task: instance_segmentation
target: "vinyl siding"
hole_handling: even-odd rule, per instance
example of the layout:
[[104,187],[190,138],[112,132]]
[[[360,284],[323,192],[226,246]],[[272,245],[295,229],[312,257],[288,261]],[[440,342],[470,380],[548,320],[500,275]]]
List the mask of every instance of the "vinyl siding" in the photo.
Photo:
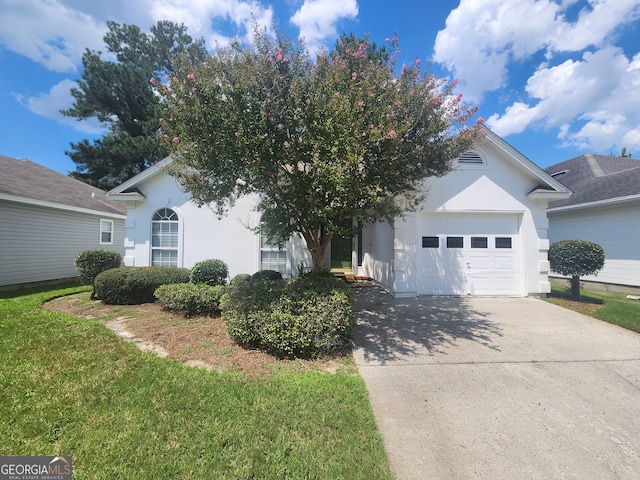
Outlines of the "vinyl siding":
[[[11,285],[76,277],[74,259],[80,252],[91,249],[109,249],[124,254],[124,220],[106,215],[95,215],[18,203],[0,201],[0,216],[2,223],[0,230],[0,285]],[[113,245],[99,245],[100,218],[114,219],[114,232]]]
[[640,249],[638,243],[640,236],[640,205],[629,205],[610,208],[575,210],[564,212],[549,212],[549,235],[551,243],[565,239],[582,239],[591,241],[602,246],[605,252],[605,267],[595,276],[585,276],[584,280],[623,285],[640,286]]

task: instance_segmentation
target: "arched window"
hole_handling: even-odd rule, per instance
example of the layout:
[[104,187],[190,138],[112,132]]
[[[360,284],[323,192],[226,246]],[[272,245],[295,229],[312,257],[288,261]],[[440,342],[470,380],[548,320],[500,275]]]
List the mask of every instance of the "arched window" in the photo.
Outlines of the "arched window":
[[264,223],[261,223],[260,234],[260,270],[274,270],[279,272],[284,275],[287,273],[287,253],[285,245],[279,246],[268,241],[266,236],[263,233],[263,227]]
[[173,210],[166,208],[162,208],[154,213],[152,220],[151,259],[151,266],[178,266],[178,231],[179,229],[178,216]]

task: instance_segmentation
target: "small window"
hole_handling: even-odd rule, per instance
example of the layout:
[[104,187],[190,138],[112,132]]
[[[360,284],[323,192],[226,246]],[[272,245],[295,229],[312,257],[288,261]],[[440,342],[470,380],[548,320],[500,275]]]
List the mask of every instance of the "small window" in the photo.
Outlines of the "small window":
[[471,237],[471,248],[488,248],[488,238],[486,237]]
[[511,249],[512,247],[512,238],[510,237],[496,237],[495,240],[495,248],[498,249]]
[[154,213],[152,218],[151,261],[151,266],[178,266],[178,239],[179,225],[178,216],[173,210],[166,208],[162,208]]
[[280,272],[283,276],[287,274],[287,256],[286,245],[280,245],[270,242],[264,234],[263,232],[264,222],[262,222],[260,230],[260,270],[274,270]]
[[463,248],[464,243],[463,241],[463,237],[456,237],[450,236],[452,237],[447,237],[447,248]]
[[100,234],[99,245],[113,245],[113,233],[114,223],[112,220],[102,219],[100,221]]
[[422,237],[422,248],[439,248],[439,238],[436,236],[430,236],[426,237]]

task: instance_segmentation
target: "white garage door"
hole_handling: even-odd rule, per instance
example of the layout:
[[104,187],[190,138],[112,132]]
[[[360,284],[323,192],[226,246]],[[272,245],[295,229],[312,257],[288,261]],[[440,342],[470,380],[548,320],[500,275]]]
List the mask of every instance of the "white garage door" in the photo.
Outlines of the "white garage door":
[[419,227],[420,235],[419,272],[421,294],[464,295],[511,295],[519,293],[519,216],[503,214],[426,214],[421,217]]

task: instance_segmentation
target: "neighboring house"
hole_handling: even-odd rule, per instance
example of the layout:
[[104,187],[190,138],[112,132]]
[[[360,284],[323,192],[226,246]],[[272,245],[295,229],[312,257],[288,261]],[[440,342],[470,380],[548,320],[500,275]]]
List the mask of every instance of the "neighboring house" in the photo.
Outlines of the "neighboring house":
[[15,159],[0,155],[0,216],[2,223],[0,230],[0,287],[52,281],[77,277],[73,260],[80,252],[91,249],[108,249],[123,253],[125,208],[120,203],[107,200],[103,191],[28,160]]
[[[548,249],[546,209],[549,201],[566,198],[571,192],[492,132],[488,132],[478,146],[455,161],[454,170],[442,178],[431,178],[424,182],[425,201],[418,211],[394,222],[366,225],[354,239],[334,239],[327,253],[326,263],[378,281],[396,296],[413,296],[421,294],[537,295],[549,292],[547,253]],[[266,269],[278,270],[287,275],[295,275],[300,264],[311,265],[302,239],[295,235],[282,249],[266,242],[259,233],[260,218],[255,209],[256,197],[241,198],[224,218],[217,219],[212,210],[195,206],[172,177],[168,176],[162,168],[172,160],[168,158],[107,193],[108,198],[125,202],[127,209],[125,256],[125,265],[174,265],[191,268],[196,261],[217,257],[228,263],[231,276]]]
[[591,241],[602,246],[605,252],[605,266],[596,276],[581,277],[587,281],[636,287],[640,286],[640,161],[632,158],[585,154],[546,168],[547,172],[574,192],[570,198],[551,202],[549,206],[548,215],[550,223],[549,236],[551,242],[567,239],[582,239]]

